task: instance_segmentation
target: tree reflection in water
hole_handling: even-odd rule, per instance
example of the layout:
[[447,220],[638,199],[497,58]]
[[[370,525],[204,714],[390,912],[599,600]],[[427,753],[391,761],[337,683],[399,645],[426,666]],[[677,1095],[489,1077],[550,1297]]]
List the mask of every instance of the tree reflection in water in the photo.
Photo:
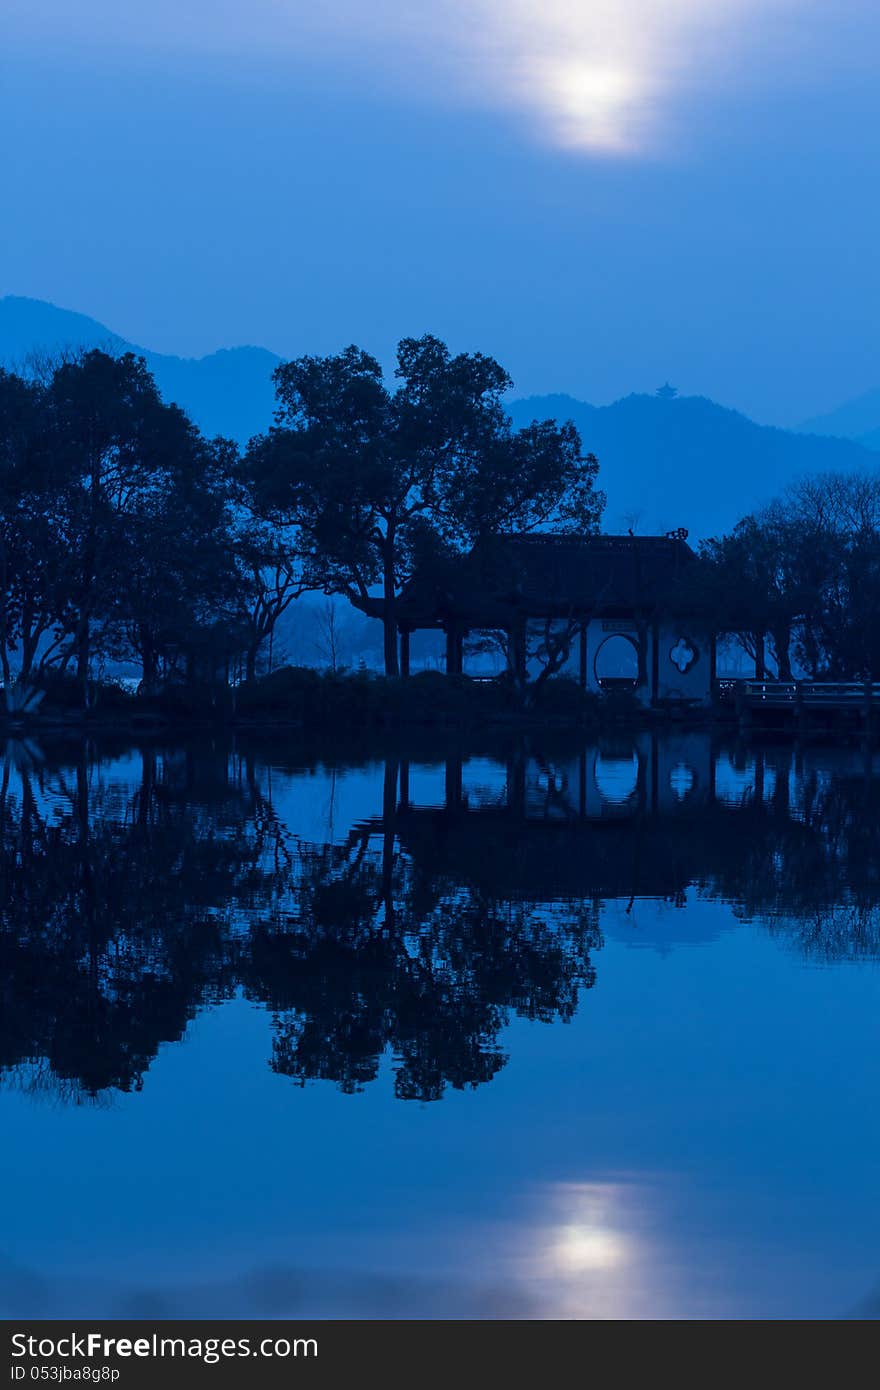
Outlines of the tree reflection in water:
[[[9,744],[0,785],[0,989],[0,1068],[8,1078],[73,1100],[139,1087],[161,1044],[180,1040],[196,1010],[241,992],[270,1011],[273,1023],[272,1068],[299,1083],[321,1078],[353,1092],[376,1078],[384,1056],[393,1058],[395,1095],[424,1101],[492,1080],[507,1059],[500,1037],[511,1018],[569,1020],[593,982],[602,901],[646,896],[683,904],[689,886],[730,903],[737,917],[760,921],[805,952],[827,959],[876,956],[880,947],[880,797],[871,759],[844,758],[836,772],[814,758],[802,768],[789,750],[735,754],[750,776],[731,800],[716,788],[717,750],[704,749],[710,773],[687,770],[674,749],[669,753],[671,794],[657,784],[665,750],[653,739],[639,753],[640,776],[625,807],[592,805],[588,769],[606,765],[593,749],[544,758],[519,748],[498,763],[500,794],[469,806],[459,753],[446,760],[444,805],[420,809],[409,802],[409,765],[387,756],[376,774],[376,814],[321,844],[299,837],[272,803],[272,769],[280,761],[210,743],[173,748],[43,750],[26,743]],[[308,762],[285,776],[285,798],[313,796]]]

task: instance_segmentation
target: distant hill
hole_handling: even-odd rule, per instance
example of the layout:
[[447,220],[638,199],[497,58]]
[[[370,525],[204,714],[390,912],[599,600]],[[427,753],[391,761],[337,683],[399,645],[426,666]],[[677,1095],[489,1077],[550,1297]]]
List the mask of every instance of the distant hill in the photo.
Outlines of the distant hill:
[[880,387],[847,401],[829,412],[806,421],[798,427],[800,431],[855,440],[872,450],[880,450]]
[[0,365],[16,367],[34,352],[51,354],[67,348],[100,348],[117,353],[133,351],[145,358],[165,399],[180,404],[206,434],[228,436],[242,443],[271,423],[274,401],[271,373],[281,359],[265,349],[247,346],[222,350],[201,358],[184,358],[157,353],[127,342],[98,321],[38,300],[8,295],[0,300]]
[[[852,440],[766,428],[705,398],[632,395],[600,408],[564,395],[550,395],[512,401],[509,408],[517,426],[536,418],[573,419],[587,448],[600,459],[600,483],[609,497],[604,525],[610,530],[625,530],[629,524],[643,534],[685,525],[695,538],[729,529],[739,517],[773,497],[789,482],[806,473],[877,466],[877,456]],[[195,360],[155,353],[132,345],[95,320],[37,300],[9,296],[0,300],[0,364],[16,366],[32,351],[52,352],[65,347],[102,347],[111,351],[134,350],[145,357],[165,398],[180,404],[206,433],[230,436],[242,443],[270,424],[275,401],[270,374],[280,359],[263,348],[242,347],[223,350]],[[880,448],[880,395],[878,391],[877,437],[874,447]],[[858,426],[871,418],[867,413],[852,416]]]
[[875,452],[880,452],[880,428],[877,428],[860,437],[859,441],[865,448]]
[[685,526],[693,539],[727,530],[743,515],[771,499],[790,482],[807,473],[877,467],[878,459],[862,446],[851,441],[797,433],[757,424],[741,414],[701,397],[663,398],[634,394],[600,408],[564,395],[540,396],[514,401],[509,409],[517,426],[536,418],[572,419],[579,429],[585,447],[596,454],[600,463],[599,480],[609,499],[604,524],[609,531],[626,530],[628,525],[643,534]]

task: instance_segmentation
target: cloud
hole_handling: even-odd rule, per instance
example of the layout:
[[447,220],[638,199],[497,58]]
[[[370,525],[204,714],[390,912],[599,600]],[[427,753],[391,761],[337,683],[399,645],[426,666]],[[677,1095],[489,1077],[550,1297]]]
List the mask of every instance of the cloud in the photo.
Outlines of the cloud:
[[675,138],[675,110],[682,99],[698,97],[732,76],[748,51],[767,42],[777,23],[802,12],[808,0],[466,0],[445,0],[446,59],[466,92],[520,113],[537,135],[558,145],[608,154],[639,152]]
[[784,67],[768,57],[770,49],[782,54],[807,12],[818,13],[817,0],[433,0],[424,6],[405,0],[324,0],[320,7],[311,0],[194,0],[133,0],[122,7],[117,0],[82,0],[73,8],[67,0],[19,0],[11,28],[40,35],[45,44],[67,32],[95,52],[125,48],[145,51],[184,49],[208,62],[219,53],[249,60],[256,53],[270,63],[317,62],[336,82],[402,90],[440,104],[454,103],[512,112],[537,139],[588,152],[620,155],[668,145],[682,135],[676,116],[681,107],[726,86],[749,85],[757,70],[778,75]]

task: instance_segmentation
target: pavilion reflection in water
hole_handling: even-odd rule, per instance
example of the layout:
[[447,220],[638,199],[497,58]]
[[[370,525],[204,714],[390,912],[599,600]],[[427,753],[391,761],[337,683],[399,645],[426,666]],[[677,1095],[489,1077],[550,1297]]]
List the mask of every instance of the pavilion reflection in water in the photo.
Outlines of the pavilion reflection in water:
[[361,826],[364,832],[382,839],[386,854],[401,852],[427,875],[456,877],[481,888],[488,895],[535,902],[572,899],[653,898],[681,901],[688,887],[712,877],[720,862],[736,860],[755,836],[764,837],[769,826],[797,826],[810,839],[821,833],[821,823],[808,827],[816,797],[831,783],[864,789],[872,800],[879,769],[876,755],[854,748],[829,751],[784,747],[720,747],[703,732],[644,733],[553,757],[520,746],[504,760],[472,759],[458,750],[446,753],[441,796],[435,785],[419,788],[421,766],[404,758],[385,762],[383,811]]
[[699,852],[689,845],[693,820],[715,802],[715,755],[708,738],[697,733],[662,739],[647,733],[552,758],[519,747],[503,764],[466,759],[457,751],[446,756],[442,804],[419,804],[408,760],[386,764],[384,812],[365,826],[432,874],[465,875],[488,893],[536,901],[573,898],[588,892],[590,897],[651,896],[678,898],[699,868]]
[[[655,815],[679,810],[684,802],[694,805],[714,798],[714,760],[710,741],[698,732],[662,740],[648,733],[583,749],[566,757],[550,758],[521,749],[507,759],[501,807],[496,799],[489,804],[468,794],[465,764],[460,756],[451,755],[446,758],[446,807],[447,811],[505,812],[524,821],[553,821],[627,819],[648,813]],[[401,761],[399,807],[414,810],[409,791],[409,771],[407,761]]]
[[[681,731],[545,750],[519,742],[479,757],[427,747],[410,760],[395,749],[345,762],[323,762],[298,745],[263,754],[252,744],[125,748],[101,759],[87,749],[8,749],[0,791],[0,939],[0,1072],[79,1095],[139,1087],[162,1041],[180,1040],[198,1010],[243,995],[272,1016],[272,1068],[298,1082],[322,1078],[351,1091],[378,1077],[382,1057],[394,1057],[396,1094],[426,1100],[492,1079],[507,1058],[501,1035],[509,1019],[570,1020],[595,979],[606,903],[650,899],[689,911],[659,914],[654,940],[663,944],[723,922],[760,921],[810,956],[826,960],[880,957],[880,911],[876,867],[880,853],[880,785],[876,755],[853,749],[714,747],[707,736]],[[691,889],[730,908],[712,919],[690,909]],[[339,794],[346,806],[322,829],[320,803]]]

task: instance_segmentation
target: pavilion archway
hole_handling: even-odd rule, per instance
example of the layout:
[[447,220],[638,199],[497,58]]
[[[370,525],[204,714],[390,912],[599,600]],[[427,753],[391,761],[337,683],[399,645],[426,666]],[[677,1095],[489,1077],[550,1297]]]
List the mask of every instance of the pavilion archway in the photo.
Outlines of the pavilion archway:
[[644,667],[637,636],[618,631],[610,633],[602,639],[595,653],[593,667],[596,683],[602,690],[634,690],[638,687]]

